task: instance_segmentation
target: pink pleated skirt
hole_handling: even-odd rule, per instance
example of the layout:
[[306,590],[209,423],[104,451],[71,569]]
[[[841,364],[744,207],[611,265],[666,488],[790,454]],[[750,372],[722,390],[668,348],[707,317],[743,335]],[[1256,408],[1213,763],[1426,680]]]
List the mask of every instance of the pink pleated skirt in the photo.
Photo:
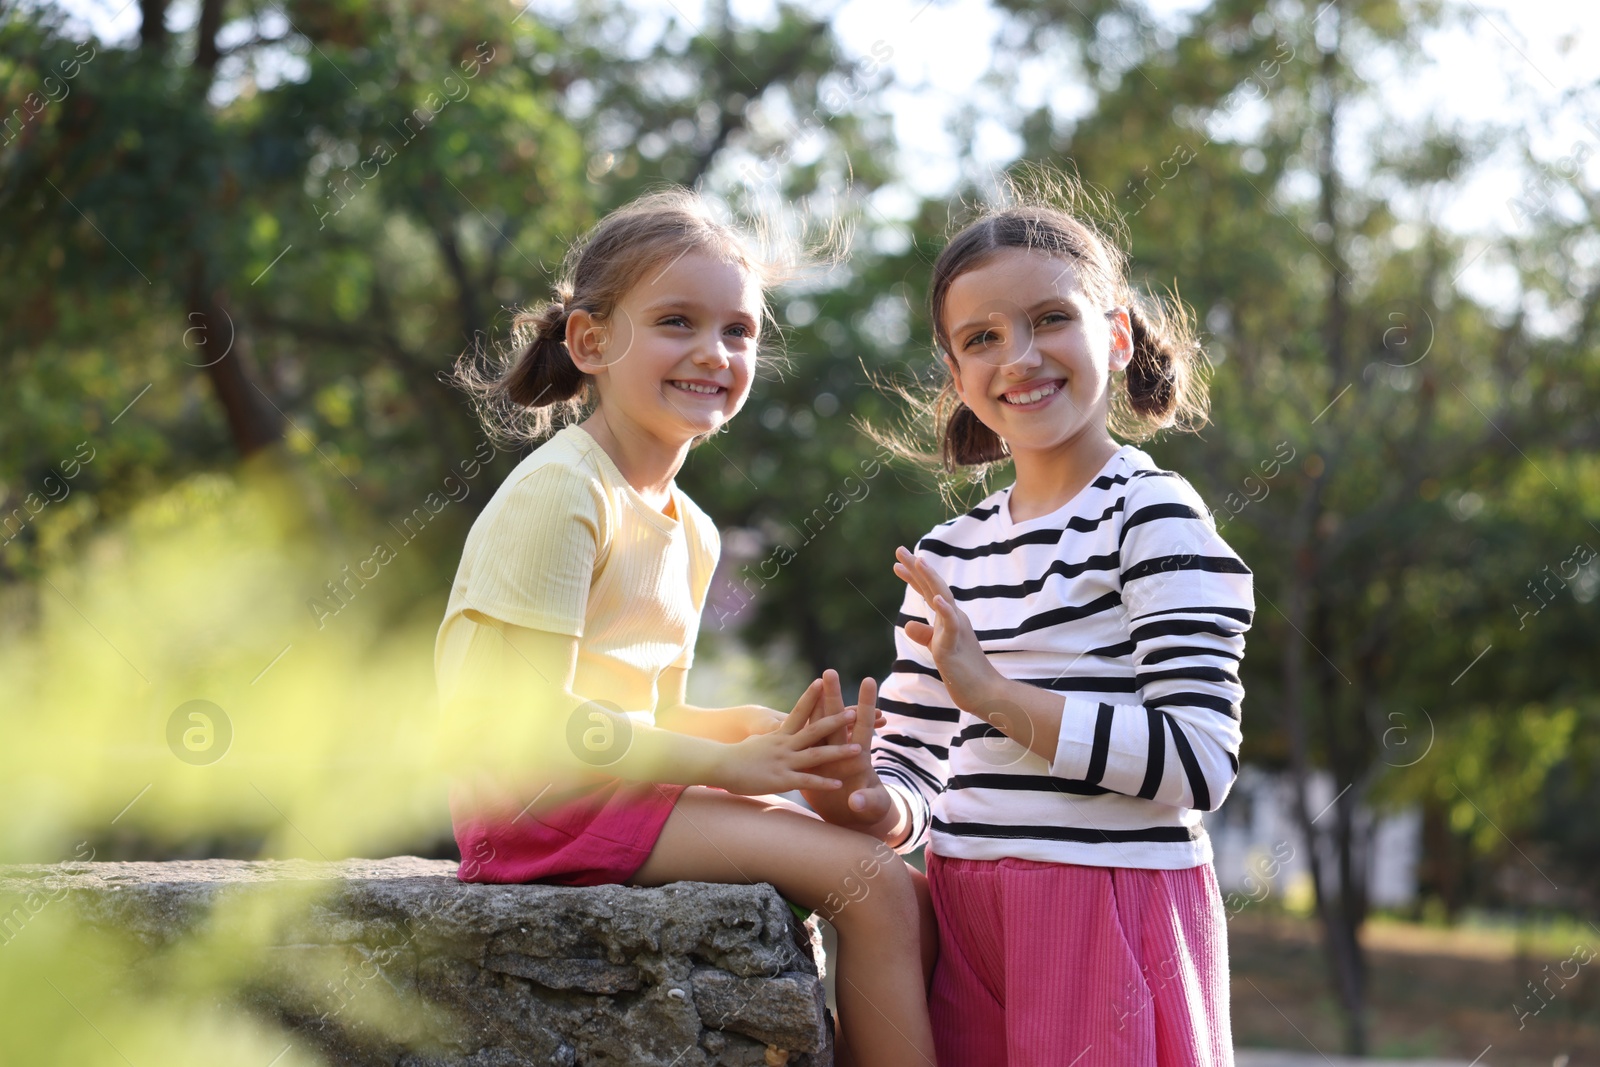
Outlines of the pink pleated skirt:
[[1220,893],[1211,864],[1180,870],[1150,870],[1053,864],[1011,859],[987,862],[927,855],[927,870],[940,933],[940,953],[929,1003],[941,1067],[1233,1067],[1226,926]]

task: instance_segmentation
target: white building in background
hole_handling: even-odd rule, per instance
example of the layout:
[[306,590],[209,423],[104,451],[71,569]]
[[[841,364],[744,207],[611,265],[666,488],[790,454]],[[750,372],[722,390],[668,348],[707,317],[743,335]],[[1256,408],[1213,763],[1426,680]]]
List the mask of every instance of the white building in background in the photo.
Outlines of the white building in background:
[[[1306,859],[1304,839],[1294,814],[1294,779],[1289,773],[1269,772],[1246,764],[1223,807],[1203,819],[1214,844],[1216,875],[1225,898],[1231,904],[1273,896],[1303,908],[1311,906],[1310,866]],[[1421,812],[1412,807],[1378,817],[1374,827],[1372,811],[1364,809],[1358,814],[1358,826],[1371,827],[1371,847],[1367,855],[1369,899],[1374,907],[1399,907],[1413,902],[1417,892],[1416,872],[1421,858]],[[1332,806],[1338,792],[1329,773],[1315,772],[1308,788],[1309,807],[1317,829],[1330,829],[1334,814]],[[1325,877],[1337,869],[1331,836],[1321,841]]]

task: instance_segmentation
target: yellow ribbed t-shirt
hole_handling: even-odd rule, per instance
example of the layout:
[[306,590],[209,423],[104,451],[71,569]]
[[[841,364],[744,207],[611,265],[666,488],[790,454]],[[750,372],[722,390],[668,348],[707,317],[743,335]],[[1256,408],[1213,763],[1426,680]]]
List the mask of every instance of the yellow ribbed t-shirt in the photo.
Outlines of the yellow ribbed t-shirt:
[[627,481],[601,446],[581,427],[570,424],[525,458],[498,489],[468,533],[435,648],[435,673],[441,707],[447,706],[460,681],[461,668],[475,640],[501,641],[490,620],[579,638],[574,692],[585,699],[610,701],[636,717],[651,718],[658,699],[657,681],[666,668],[690,666],[702,609],[721,547],[715,524],[675,484],[672,489],[673,517],[651,507]]

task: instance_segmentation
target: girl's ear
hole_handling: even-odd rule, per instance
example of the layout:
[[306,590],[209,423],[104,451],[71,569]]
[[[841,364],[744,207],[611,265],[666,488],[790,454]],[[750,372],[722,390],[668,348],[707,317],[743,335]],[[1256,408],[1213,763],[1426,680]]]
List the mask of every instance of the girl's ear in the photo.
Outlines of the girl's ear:
[[593,375],[605,368],[604,349],[607,339],[607,331],[603,321],[589,311],[579,308],[571,311],[567,320],[565,346],[575,366],[583,373]]
[[1107,312],[1110,335],[1109,369],[1113,372],[1124,371],[1131,360],[1134,349],[1130,316],[1126,308],[1118,306],[1111,309]]

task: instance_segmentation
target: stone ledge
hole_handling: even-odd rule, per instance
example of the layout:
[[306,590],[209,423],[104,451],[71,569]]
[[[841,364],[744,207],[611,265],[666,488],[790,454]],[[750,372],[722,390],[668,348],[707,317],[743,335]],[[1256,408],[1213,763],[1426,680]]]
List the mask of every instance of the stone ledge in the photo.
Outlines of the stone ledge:
[[122,932],[138,946],[141,965],[155,967],[166,948],[210,925],[219,904],[242,905],[278,889],[302,890],[306,898],[274,927],[258,977],[237,993],[237,1002],[286,1025],[332,1064],[370,1067],[496,1067],[523,1064],[689,1067],[696,1065],[832,1065],[832,1024],[824,1008],[815,923],[801,925],[773,887],[682,883],[657,888],[464,885],[455,879],[456,863],[405,858],[338,862],[209,860],[162,863],[103,863],[0,867],[0,920],[45,898],[67,902],[80,921],[95,929]]

